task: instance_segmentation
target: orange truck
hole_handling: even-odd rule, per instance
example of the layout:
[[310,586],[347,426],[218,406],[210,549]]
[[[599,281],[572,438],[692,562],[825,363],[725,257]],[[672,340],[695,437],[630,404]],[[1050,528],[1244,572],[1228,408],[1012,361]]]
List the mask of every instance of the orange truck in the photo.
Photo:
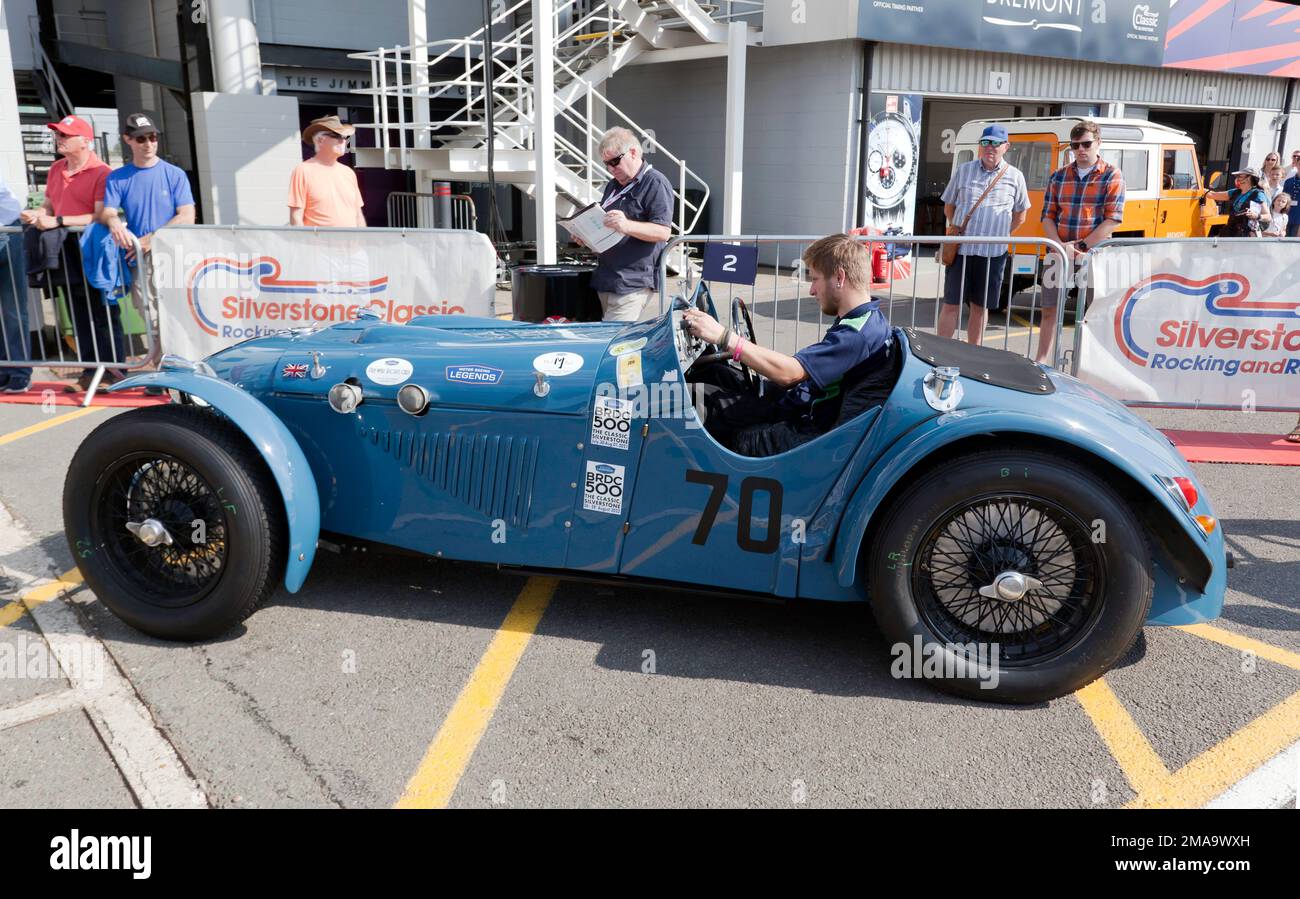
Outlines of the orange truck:
[[[1122,169],[1126,190],[1124,218],[1114,237],[1213,237],[1226,221],[1215,202],[1201,198],[1206,186],[1202,181],[1194,142],[1187,133],[1170,127],[1138,119],[1095,118],[1102,131],[1102,158]],[[1041,216],[1045,190],[1050,174],[1071,161],[1070,131],[1083,117],[1041,117],[971,121],[959,128],[954,147],[954,166],[974,159],[981,132],[988,124],[999,123],[1007,129],[1010,145],[1004,158],[1023,172],[1032,205],[1026,221],[1012,236],[1042,237]],[[1012,272],[1018,276],[1034,275],[1042,249],[1029,245],[1013,245]],[[1215,172],[1208,181],[1215,183],[1220,173]]]

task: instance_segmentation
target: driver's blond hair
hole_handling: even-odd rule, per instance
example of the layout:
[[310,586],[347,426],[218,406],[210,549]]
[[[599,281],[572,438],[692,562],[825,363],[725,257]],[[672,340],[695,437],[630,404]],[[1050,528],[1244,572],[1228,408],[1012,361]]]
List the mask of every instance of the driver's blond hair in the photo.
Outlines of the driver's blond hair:
[[840,233],[821,238],[809,245],[802,256],[803,263],[829,279],[840,269],[844,271],[846,285],[865,291],[870,289],[870,257],[863,244],[846,234]]

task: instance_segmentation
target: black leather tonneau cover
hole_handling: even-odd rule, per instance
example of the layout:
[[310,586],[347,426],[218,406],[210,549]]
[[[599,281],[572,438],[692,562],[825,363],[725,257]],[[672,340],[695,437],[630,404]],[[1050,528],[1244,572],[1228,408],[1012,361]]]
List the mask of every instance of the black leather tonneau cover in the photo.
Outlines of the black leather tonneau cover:
[[958,366],[962,377],[1036,395],[1046,395],[1054,392],[1054,385],[1044,369],[1023,356],[994,348],[974,345],[904,328],[911,353],[922,361],[935,366]]

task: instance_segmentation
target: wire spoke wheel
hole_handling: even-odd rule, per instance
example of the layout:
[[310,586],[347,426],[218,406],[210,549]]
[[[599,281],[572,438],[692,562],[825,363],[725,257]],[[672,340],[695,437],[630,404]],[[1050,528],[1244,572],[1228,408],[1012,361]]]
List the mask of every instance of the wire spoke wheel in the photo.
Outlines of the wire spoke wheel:
[[[227,563],[229,532],[228,516],[218,493],[194,468],[173,455],[155,452],[138,452],[121,457],[99,477],[92,500],[95,541],[107,555],[109,561],[143,602],[165,608],[176,608],[197,602],[218,582]],[[165,529],[165,537],[149,543],[134,531],[145,522]]]
[[912,587],[920,615],[941,639],[954,644],[998,644],[1001,664],[1013,667],[1040,663],[1068,650],[1085,635],[1103,606],[1106,583],[1105,560],[1088,527],[1075,514],[1044,498],[1022,494],[1003,494],[974,497],[953,507],[939,517],[920,542],[911,567]]

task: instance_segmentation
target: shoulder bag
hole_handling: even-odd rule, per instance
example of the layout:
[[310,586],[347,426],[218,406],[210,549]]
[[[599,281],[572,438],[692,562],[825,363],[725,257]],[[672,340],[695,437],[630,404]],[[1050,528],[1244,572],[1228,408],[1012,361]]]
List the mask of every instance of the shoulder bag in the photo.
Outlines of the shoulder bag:
[[[945,234],[949,236],[957,236],[963,234],[975,212],[1009,167],[1009,165],[1004,165],[978,198],[965,217],[960,226],[946,225]],[[952,265],[956,262],[960,245],[956,243],[946,243],[941,245],[940,254],[940,261],[944,266]]]

